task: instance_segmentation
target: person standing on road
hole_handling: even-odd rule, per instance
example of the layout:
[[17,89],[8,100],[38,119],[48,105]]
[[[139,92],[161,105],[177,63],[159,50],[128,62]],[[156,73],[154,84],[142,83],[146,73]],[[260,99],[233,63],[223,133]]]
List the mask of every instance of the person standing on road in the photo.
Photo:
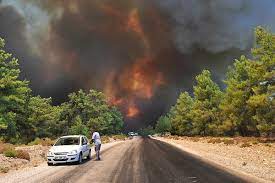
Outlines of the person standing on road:
[[95,145],[96,159],[96,160],[100,160],[100,156],[101,142],[100,134],[95,130],[92,135],[92,141]]

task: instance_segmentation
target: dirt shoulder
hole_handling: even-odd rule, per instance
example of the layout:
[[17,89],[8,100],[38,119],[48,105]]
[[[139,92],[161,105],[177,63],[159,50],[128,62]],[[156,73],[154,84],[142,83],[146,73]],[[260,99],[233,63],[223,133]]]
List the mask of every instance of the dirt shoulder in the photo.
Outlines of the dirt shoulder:
[[[94,164],[94,163],[93,159],[90,163],[90,161],[86,161],[81,165],[68,165],[64,164],[55,166],[47,166],[47,165],[46,161],[45,161],[36,167],[28,167],[18,170],[12,170],[5,174],[0,175],[0,183],[18,183],[16,182],[25,183],[48,182],[52,182],[55,180],[59,180],[60,177],[70,175],[71,173],[76,171],[80,169],[80,167],[86,166],[90,164]],[[116,141],[104,144],[103,144],[102,148],[102,152],[103,152],[117,145],[122,144],[123,144],[128,141]],[[92,151],[92,156],[94,157],[95,156],[94,151]]]
[[153,137],[156,139],[169,143],[178,147],[188,152],[196,155],[200,157],[214,162],[220,165],[229,169],[253,176],[263,179],[267,182],[275,182],[275,143],[266,141],[261,142],[261,140],[253,138],[230,138],[192,137],[175,137],[171,136],[169,137]]
[[29,160],[16,157],[7,157],[3,154],[0,154],[0,176],[11,171],[22,169],[30,167],[36,167],[40,165],[41,163],[45,162],[46,158],[46,154],[50,147],[51,146],[34,145],[32,146],[22,146],[14,147],[15,150],[23,151],[28,154],[30,159]]
[[[37,167],[41,165],[46,163],[46,155],[51,146],[40,145],[36,145],[26,146],[28,145],[20,146],[15,146],[13,145],[0,143],[0,149],[6,148],[4,146],[12,147],[15,151],[22,151],[28,154],[29,158],[25,159],[17,157],[8,157],[0,151],[0,176],[11,173],[18,170],[24,169],[28,169],[33,167]],[[126,140],[127,139],[117,138],[118,139],[112,138],[106,138],[103,143],[107,145],[107,147],[112,144]]]

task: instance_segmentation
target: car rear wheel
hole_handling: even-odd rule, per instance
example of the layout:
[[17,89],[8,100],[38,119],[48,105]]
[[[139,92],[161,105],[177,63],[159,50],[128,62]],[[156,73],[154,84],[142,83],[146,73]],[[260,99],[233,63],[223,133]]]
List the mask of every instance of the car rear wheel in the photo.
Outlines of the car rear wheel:
[[80,152],[78,160],[78,164],[82,164],[83,160],[82,153]]
[[90,160],[91,158],[91,150],[89,150],[89,155],[88,153],[87,159]]

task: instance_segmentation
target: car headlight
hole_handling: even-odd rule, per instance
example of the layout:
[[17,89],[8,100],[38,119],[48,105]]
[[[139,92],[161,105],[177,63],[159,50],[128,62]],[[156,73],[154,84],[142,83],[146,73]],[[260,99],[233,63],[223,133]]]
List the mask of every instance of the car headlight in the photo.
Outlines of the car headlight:
[[50,156],[54,156],[54,153],[50,151],[49,151],[47,155]]
[[68,155],[76,155],[77,154],[77,150],[74,150],[70,152],[69,151]]

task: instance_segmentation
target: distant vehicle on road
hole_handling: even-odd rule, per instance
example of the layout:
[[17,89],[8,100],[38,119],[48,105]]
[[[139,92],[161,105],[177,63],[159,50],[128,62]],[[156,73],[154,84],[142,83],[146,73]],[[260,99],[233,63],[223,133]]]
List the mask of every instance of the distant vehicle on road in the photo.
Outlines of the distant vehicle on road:
[[49,166],[55,164],[61,163],[76,162],[79,164],[81,164],[84,158],[90,159],[91,157],[91,150],[87,137],[82,135],[72,135],[70,136],[64,136],[59,138],[56,142],[50,149],[47,155],[47,162]]
[[128,135],[131,139],[132,138],[139,135],[138,134],[138,133],[133,132],[129,132]]

